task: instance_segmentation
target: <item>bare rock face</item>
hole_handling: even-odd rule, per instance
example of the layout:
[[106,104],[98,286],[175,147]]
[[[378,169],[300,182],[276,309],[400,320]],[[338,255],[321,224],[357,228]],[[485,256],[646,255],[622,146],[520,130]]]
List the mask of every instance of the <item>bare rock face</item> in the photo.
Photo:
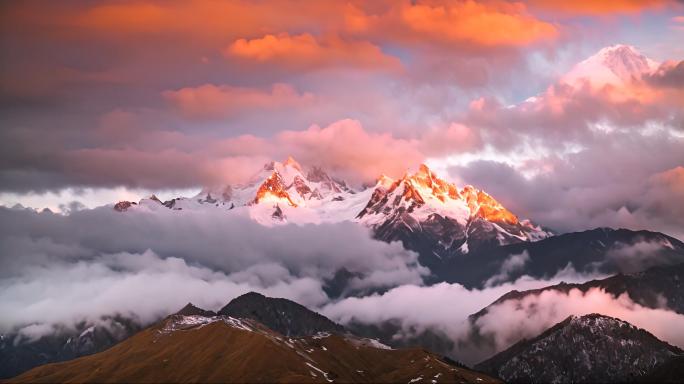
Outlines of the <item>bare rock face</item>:
[[299,196],[309,196],[312,192],[312,191],[303,178],[299,176],[295,176],[292,187],[294,187],[296,191],[301,195]]
[[118,211],[119,212],[124,212],[128,210],[128,209],[133,206],[138,204],[137,203],[128,201],[120,201],[114,205],[114,210]]
[[176,313],[176,315],[187,316],[203,316],[207,317],[216,316],[215,312],[202,309],[196,306],[189,302],[186,306]]
[[274,208],[274,211],[271,216],[275,220],[283,221],[286,220],[286,217],[279,205],[276,204]]

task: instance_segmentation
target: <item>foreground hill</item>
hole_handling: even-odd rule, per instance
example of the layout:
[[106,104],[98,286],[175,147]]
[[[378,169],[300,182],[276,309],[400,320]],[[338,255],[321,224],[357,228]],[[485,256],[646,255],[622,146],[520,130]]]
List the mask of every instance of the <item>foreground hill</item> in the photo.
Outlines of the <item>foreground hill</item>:
[[675,364],[684,355],[684,351],[658,339],[648,332],[618,319],[596,314],[581,316],[572,316],[550,328],[535,338],[519,342],[508,349],[477,365],[476,368],[495,375],[508,382],[597,383],[621,382],[642,380],[652,373],[659,374],[663,368],[667,374],[673,368],[665,366]]
[[[208,316],[195,314],[185,315],[175,314],[104,352],[70,361],[37,367],[9,381],[12,382],[264,382],[452,382],[493,383],[498,381],[484,374],[469,370],[422,349],[415,348],[394,350],[374,340],[361,338],[345,333],[317,332],[309,336],[287,337],[252,319],[231,317],[226,315]],[[321,316],[308,310],[299,317],[306,321]],[[198,312],[193,308],[186,307],[184,313]],[[330,325],[320,322],[325,328]],[[253,293],[247,299],[254,299]]]

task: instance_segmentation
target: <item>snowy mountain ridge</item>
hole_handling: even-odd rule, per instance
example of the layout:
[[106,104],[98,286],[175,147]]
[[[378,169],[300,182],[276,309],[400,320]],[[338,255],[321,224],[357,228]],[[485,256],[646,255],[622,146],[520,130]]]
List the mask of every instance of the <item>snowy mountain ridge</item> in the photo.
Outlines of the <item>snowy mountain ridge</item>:
[[[205,189],[192,198],[180,197],[164,202],[153,196],[138,203],[123,201],[113,206],[116,211],[170,209],[179,211],[190,210],[221,209],[242,214],[264,225],[270,226],[286,223],[297,224],[352,221],[373,229],[376,235],[383,240],[402,240],[401,231],[426,232],[429,237],[435,237],[441,254],[452,253],[466,254],[471,249],[483,241],[496,245],[500,245],[523,241],[534,241],[549,237],[550,233],[526,220],[521,220],[487,193],[469,185],[461,188],[440,178],[423,164],[414,172],[395,180],[384,175],[379,177],[375,186],[356,192],[344,182],[331,177],[320,167],[312,167],[307,171],[290,156],[285,162],[269,162],[244,185],[230,185],[217,189]],[[446,223],[446,227],[435,226],[435,222]]]

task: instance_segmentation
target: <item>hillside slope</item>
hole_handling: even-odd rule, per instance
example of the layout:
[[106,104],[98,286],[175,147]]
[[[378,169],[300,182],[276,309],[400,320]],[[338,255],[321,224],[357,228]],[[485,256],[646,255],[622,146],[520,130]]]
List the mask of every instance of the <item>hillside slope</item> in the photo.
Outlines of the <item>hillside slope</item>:
[[289,338],[267,328],[254,320],[238,319],[227,316],[210,317],[173,315],[157,325],[147,329],[106,351],[71,361],[38,367],[15,378],[9,382],[47,383],[52,382],[286,382],[450,382],[494,383],[498,381],[483,374],[453,365],[435,355],[420,349],[393,350],[375,341],[351,336],[326,333],[297,338]]

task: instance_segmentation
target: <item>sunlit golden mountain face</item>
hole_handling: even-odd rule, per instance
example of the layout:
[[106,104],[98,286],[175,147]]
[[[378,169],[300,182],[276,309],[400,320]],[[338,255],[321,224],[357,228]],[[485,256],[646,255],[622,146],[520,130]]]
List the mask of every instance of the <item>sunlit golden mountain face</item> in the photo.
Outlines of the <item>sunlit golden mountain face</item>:
[[[398,348],[417,345],[470,365],[493,358],[486,367],[494,377],[503,369],[515,378],[529,371],[508,364],[533,360],[534,342],[513,346],[523,339],[574,340],[554,331],[584,330],[595,320],[612,331],[624,322],[653,333],[651,351],[663,351],[661,341],[683,349],[681,304],[680,265],[684,259],[684,161],[684,3],[675,0],[567,1],[516,0],[334,1],[161,0],[29,2],[0,4],[0,269],[0,381],[45,363],[68,360],[109,349],[193,301],[208,313],[249,290],[269,297],[290,299],[349,328],[351,332]],[[330,378],[304,364],[301,354],[282,344],[283,355],[298,361],[295,371],[274,376],[318,381]],[[407,369],[401,381],[438,381],[448,372],[410,365],[416,354],[400,358]],[[549,341],[543,349],[554,367],[579,366]],[[680,358],[650,358],[666,368],[634,375],[664,375]],[[607,351],[588,338],[572,356]],[[383,376],[364,375],[349,367],[333,369],[342,377],[372,379]],[[140,351],[170,352],[142,342]],[[605,361],[591,372],[617,370]],[[211,338],[210,328],[199,324],[196,332]],[[559,372],[551,381],[577,381]],[[121,362],[112,354],[106,362],[117,368]],[[618,350],[614,361],[628,361]]]
[[292,200],[284,189],[280,175],[277,173],[273,173],[259,188],[254,201],[255,203],[268,202],[272,202],[276,203],[282,200],[295,207],[297,206]]
[[397,186],[402,180],[412,185],[404,191],[404,199],[414,199],[424,204],[421,192],[429,194],[433,197],[444,203],[448,200],[461,200],[466,202],[471,214],[478,216],[490,221],[501,222],[511,224],[517,224],[518,220],[516,216],[505,208],[497,201],[485,192],[478,190],[471,186],[465,186],[461,191],[453,184],[449,183],[444,180],[439,178],[431,171],[425,165],[421,165],[418,172],[410,176],[406,176],[401,180],[395,183]]

